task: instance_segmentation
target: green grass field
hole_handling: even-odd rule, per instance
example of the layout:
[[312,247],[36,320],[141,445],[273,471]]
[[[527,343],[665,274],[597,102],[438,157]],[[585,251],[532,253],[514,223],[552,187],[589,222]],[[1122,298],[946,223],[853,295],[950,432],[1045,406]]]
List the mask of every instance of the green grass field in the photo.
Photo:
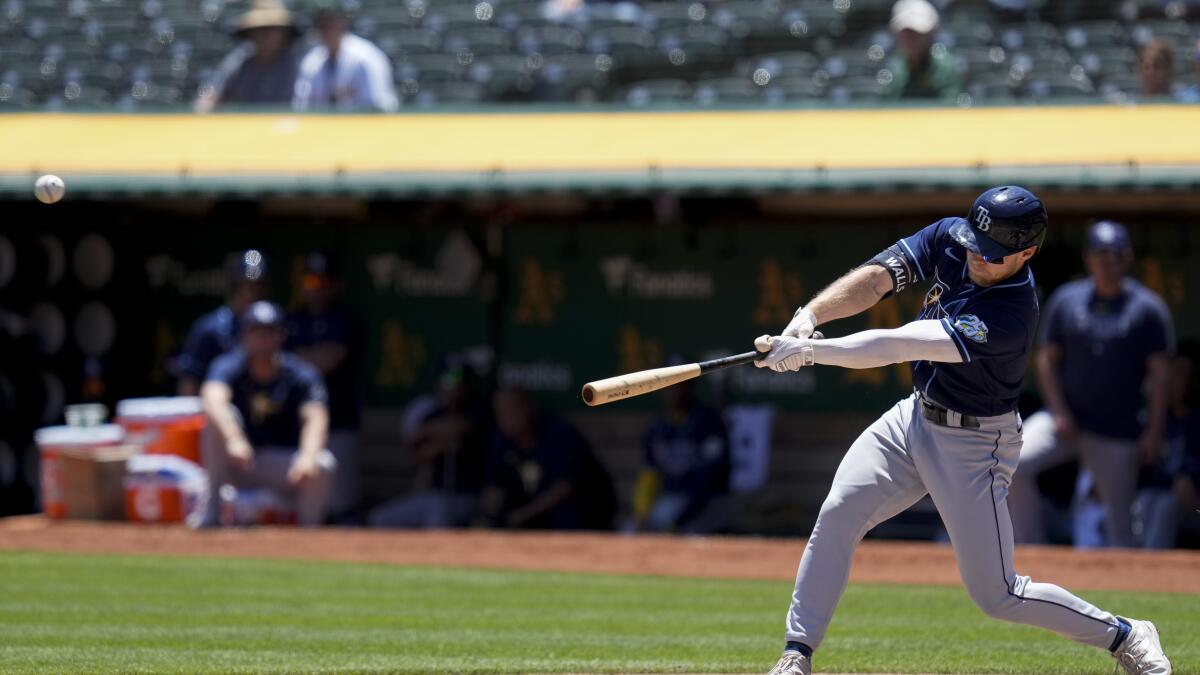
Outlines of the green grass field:
[[[0,552],[0,672],[356,672],[455,673],[766,672],[778,654],[789,583],[418,568],[369,564]],[[1105,654],[1040,631],[991,621],[976,610],[960,588],[861,586],[851,586],[816,663],[821,672],[1004,673],[1109,673],[1113,661]],[[1155,620],[1179,674],[1200,672],[1200,596],[1098,592],[1083,594],[1109,609]]]

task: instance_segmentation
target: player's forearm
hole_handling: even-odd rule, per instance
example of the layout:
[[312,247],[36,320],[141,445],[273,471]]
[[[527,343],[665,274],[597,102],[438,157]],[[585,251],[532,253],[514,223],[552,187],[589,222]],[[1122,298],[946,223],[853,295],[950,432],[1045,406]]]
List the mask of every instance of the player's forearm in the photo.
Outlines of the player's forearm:
[[231,395],[226,385],[214,383],[206,383],[201,389],[201,399],[203,409],[207,416],[210,423],[214,426],[227,444],[244,439],[244,432],[231,411]]
[[1160,436],[1165,432],[1166,418],[1169,394],[1168,389],[1168,372],[1169,364],[1168,357],[1164,354],[1153,354],[1147,360],[1148,371],[1147,432]]
[[898,363],[924,360],[937,362],[958,363],[963,360],[953,340],[937,320],[921,320],[893,329],[878,329],[865,331],[838,338],[811,341],[814,363],[856,369],[872,368]]
[[865,311],[877,303],[891,290],[891,279],[886,270],[876,265],[866,265],[850,272],[838,279],[823,290],[804,307],[815,315],[817,325],[824,324],[837,319],[850,317]]
[[328,437],[329,421],[328,410],[323,404],[309,403],[301,410],[302,422],[299,445],[299,453],[302,458],[314,459],[326,446]]

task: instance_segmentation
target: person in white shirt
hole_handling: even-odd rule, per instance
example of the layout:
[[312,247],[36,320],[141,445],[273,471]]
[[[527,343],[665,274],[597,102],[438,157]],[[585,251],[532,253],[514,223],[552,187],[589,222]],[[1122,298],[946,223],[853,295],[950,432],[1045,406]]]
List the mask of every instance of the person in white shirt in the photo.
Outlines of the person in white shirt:
[[320,41],[302,59],[294,91],[293,108],[299,111],[325,110],[394,112],[399,106],[393,82],[392,67],[386,55],[373,43],[349,32],[350,18],[337,0],[317,0],[312,23]]

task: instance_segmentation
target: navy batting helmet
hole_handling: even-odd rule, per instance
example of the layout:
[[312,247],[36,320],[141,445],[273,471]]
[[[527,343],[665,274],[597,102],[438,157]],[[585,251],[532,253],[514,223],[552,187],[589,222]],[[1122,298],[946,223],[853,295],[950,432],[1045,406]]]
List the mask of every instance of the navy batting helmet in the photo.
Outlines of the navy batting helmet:
[[1040,245],[1044,238],[1048,221],[1046,209],[1038,197],[1028,190],[1018,186],[1000,186],[987,190],[976,199],[965,222],[951,228],[950,233],[953,238],[966,248],[979,254],[989,261],[995,261],[1035,245]]

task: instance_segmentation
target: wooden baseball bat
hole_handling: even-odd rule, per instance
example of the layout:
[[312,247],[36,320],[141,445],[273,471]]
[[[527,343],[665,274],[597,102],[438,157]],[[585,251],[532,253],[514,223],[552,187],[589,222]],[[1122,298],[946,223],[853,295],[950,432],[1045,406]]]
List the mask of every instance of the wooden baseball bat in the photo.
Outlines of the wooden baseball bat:
[[[766,352],[752,351],[696,363],[645,370],[591,382],[584,385],[582,391],[582,398],[587,406],[596,406],[645,394],[725,368],[749,363],[766,357]],[[813,337],[818,338],[823,337],[817,331]]]

